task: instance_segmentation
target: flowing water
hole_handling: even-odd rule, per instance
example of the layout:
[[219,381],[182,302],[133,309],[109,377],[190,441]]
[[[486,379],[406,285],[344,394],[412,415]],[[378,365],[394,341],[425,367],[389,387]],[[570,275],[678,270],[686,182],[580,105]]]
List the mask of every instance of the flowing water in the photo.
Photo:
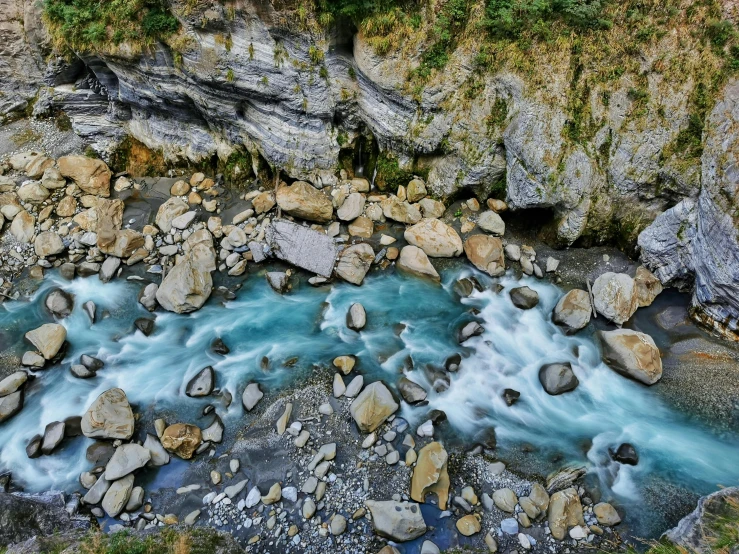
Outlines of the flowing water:
[[[185,399],[185,383],[207,364],[217,371],[217,387],[233,394],[234,402],[222,414],[227,429],[244,415],[239,396],[248,381],[259,381],[267,392],[294,385],[339,355],[355,354],[367,382],[380,378],[393,385],[403,372],[430,391],[428,407],[403,406],[402,415],[412,423],[421,423],[430,409],[442,409],[449,418],[447,440],[464,443],[485,426],[495,426],[502,459],[525,444],[546,471],[570,462],[584,463],[606,499],[612,499],[625,508],[632,532],[651,537],[664,530],[643,507],[645,492],[655,480],[692,493],[708,493],[719,485],[739,485],[739,442],[736,436],[720,435],[662,402],[655,387],[649,388],[614,373],[602,364],[590,330],[568,338],[549,319],[561,291],[554,285],[531,278],[519,280],[509,274],[498,281],[507,289],[500,293],[488,289],[461,300],[453,291],[453,283],[473,270],[456,268],[444,271],[442,286],[388,272],[369,275],[361,289],[344,283],[322,288],[303,286],[284,297],[273,292],[260,275],[248,278],[233,301],[211,300],[202,310],[186,316],[157,312],[155,333],[148,338],[133,328],[135,318],[149,315],[135,300],[141,284],[123,281],[102,284],[96,277],[68,282],[51,275],[29,301],[6,302],[0,309],[0,346],[20,356],[28,347],[22,333],[50,319],[42,303],[50,288],[59,286],[75,295],[75,310],[61,322],[68,330],[69,347],[62,364],[40,372],[28,388],[23,411],[0,427],[0,468],[10,469],[27,490],[78,489],[77,477],[91,466],[84,457],[90,439],[69,440],[56,454],[29,461],[24,445],[49,422],[80,414],[105,389],[121,386],[138,412],[149,418],[169,410],[185,420],[196,415],[209,400]],[[550,397],[539,384],[538,371],[543,363],[569,361],[581,384],[574,392]],[[465,357],[447,390],[434,393],[425,366],[443,367],[446,357],[461,351]],[[101,358],[107,365],[91,380],[76,379],[68,369],[84,353]],[[506,291],[523,283],[539,292],[540,304],[526,312],[513,306]],[[637,467],[612,463],[607,451],[625,441],[634,444],[641,458]],[[368,315],[368,325],[360,334],[347,330],[344,317],[352,302],[362,301]],[[473,307],[486,330],[460,348],[456,339],[458,329],[473,318]],[[209,344],[219,336],[232,350],[226,357],[210,353]],[[81,306],[87,299],[97,303],[99,321],[92,325]],[[507,387],[521,392],[520,401],[508,407],[500,394]],[[474,274],[485,286],[493,282],[478,273]],[[268,370],[261,367],[265,355],[271,362]]]

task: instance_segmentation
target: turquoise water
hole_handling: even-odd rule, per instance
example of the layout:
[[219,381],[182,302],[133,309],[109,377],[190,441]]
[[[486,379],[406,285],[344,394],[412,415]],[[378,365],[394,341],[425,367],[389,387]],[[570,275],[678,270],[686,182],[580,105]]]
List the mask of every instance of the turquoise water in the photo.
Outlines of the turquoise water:
[[[370,275],[361,288],[339,282],[332,287],[312,288],[306,284],[282,297],[271,290],[262,276],[250,276],[232,301],[223,302],[215,297],[201,310],[186,316],[157,312],[155,333],[148,338],[133,328],[135,318],[150,315],[135,300],[142,284],[118,280],[104,285],[96,277],[68,282],[51,275],[29,301],[7,302],[0,307],[0,346],[21,355],[28,347],[22,333],[51,319],[42,306],[48,290],[58,285],[76,296],[75,309],[62,323],[68,330],[69,348],[62,364],[41,372],[27,390],[24,411],[0,427],[0,468],[6,468],[29,490],[59,489],[78,490],[77,475],[91,466],[84,458],[89,439],[74,439],[53,455],[29,461],[24,445],[49,422],[81,414],[100,393],[111,387],[124,388],[135,410],[149,419],[164,410],[177,412],[183,419],[194,418],[211,399],[195,400],[184,396],[185,383],[207,364],[217,371],[217,388],[230,392],[234,399],[228,410],[219,408],[228,431],[243,416],[240,395],[248,381],[259,381],[264,391],[276,391],[330,365],[335,356],[354,353],[359,359],[358,369],[368,382],[380,377],[392,385],[403,372],[430,391],[428,407],[403,406],[401,415],[417,425],[431,408],[444,410],[448,417],[448,440],[463,444],[485,426],[495,426],[501,457],[525,443],[533,447],[536,455],[554,468],[570,461],[585,463],[606,497],[625,507],[630,524],[643,536],[664,531],[647,526],[640,508],[646,485],[656,478],[699,494],[739,483],[739,443],[735,437],[719,436],[667,406],[653,389],[623,378],[604,366],[589,331],[569,338],[550,322],[550,314],[562,291],[545,281],[508,275],[497,281],[507,289],[498,294],[489,289],[462,300],[453,292],[453,282],[474,272],[468,268],[444,271],[442,286],[388,272]],[[555,397],[545,394],[538,380],[538,369],[543,363],[570,361],[581,384],[574,392]],[[446,358],[460,351],[465,357],[448,390],[433,392],[424,367],[429,364],[442,368]],[[93,380],[78,380],[68,370],[82,353],[100,357],[106,365]],[[525,283],[540,294],[537,308],[524,312],[512,306],[506,290]],[[630,441],[641,454],[637,467],[611,463],[607,448]],[[360,301],[366,308],[369,324],[360,334],[346,329],[345,317],[350,304]],[[476,308],[486,332],[459,347],[456,331],[473,317],[471,310]],[[209,352],[209,344],[220,336],[232,351],[225,357]],[[521,391],[521,400],[510,408],[500,396],[506,387]],[[91,324],[81,305],[91,299],[98,305],[98,323]],[[270,359],[270,369],[261,368],[264,356]],[[493,281],[474,273],[487,286]]]

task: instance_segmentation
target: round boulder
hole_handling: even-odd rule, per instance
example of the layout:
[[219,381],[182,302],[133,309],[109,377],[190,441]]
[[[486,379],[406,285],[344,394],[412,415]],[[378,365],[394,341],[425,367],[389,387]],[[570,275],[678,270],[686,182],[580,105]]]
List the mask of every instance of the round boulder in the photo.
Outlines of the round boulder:
[[578,386],[579,382],[572,369],[570,363],[555,363],[542,366],[539,371],[539,379],[546,392],[551,395],[557,395],[574,390]]
[[518,308],[526,310],[533,308],[539,304],[539,296],[537,292],[527,286],[514,288],[510,292],[510,297],[513,304]]

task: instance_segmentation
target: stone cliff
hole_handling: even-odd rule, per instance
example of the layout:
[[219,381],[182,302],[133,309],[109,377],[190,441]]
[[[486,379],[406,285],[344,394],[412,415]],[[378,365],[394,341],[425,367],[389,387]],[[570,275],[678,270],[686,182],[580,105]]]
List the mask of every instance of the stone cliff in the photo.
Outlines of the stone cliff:
[[666,283],[694,290],[695,317],[733,338],[739,326],[739,255],[736,159],[739,81],[730,76],[713,78],[720,70],[711,41],[690,32],[690,25],[703,26],[708,15],[682,7],[670,16],[677,22],[642,40],[628,39],[618,27],[587,37],[557,37],[525,47],[497,42],[483,46],[478,29],[483,2],[473,3],[468,20],[442,70],[418,77],[438,12],[430,9],[415,28],[399,25],[383,30],[391,42],[378,49],[377,31],[345,25],[324,26],[299,3],[262,0],[208,3],[171,0],[168,4],[182,26],[177,34],[143,49],[127,44],[77,52],[72,58],[58,55],[43,24],[40,9],[33,0],[0,0],[0,32],[5,40],[0,56],[0,117],[23,112],[40,116],[65,112],[77,132],[105,157],[110,156],[128,135],[173,161],[225,160],[243,148],[255,174],[273,167],[317,184],[333,182],[337,169],[366,165],[367,177],[383,182],[388,171],[402,175],[423,174],[434,196],[447,199],[458,195],[503,196],[514,210],[541,209],[551,218],[550,237],[562,246],[615,240],[631,250],[638,244],[644,262]]

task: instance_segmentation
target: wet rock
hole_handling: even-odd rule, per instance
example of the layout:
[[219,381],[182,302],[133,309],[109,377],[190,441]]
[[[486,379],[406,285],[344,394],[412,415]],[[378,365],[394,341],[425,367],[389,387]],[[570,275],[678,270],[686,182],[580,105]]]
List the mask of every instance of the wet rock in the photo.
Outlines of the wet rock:
[[505,224],[500,216],[494,211],[485,211],[480,215],[477,223],[479,227],[485,231],[494,235],[495,236],[503,236],[505,232]]
[[23,354],[21,362],[23,366],[35,368],[39,369],[44,367],[46,361],[43,356],[36,352],[32,351],[28,351]]
[[458,341],[461,345],[468,340],[473,337],[482,335],[484,331],[484,327],[477,322],[473,321],[468,323],[459,331],[458,336]]
[[267,230],[266,239],[274,256],[291,264],[324,277],[330,277],[333,271],[336,257],[338,252],[337,247],[333,239],[325,234],[286,220],[274,220]]
[[462,240],[454,229],[440,220],[426,218],[405,230],[404,237],[409,244],[421,248],[428,256],[435,257],[454,257],[458,256],[462,253],[463,247]]
[[146,448],[134,443],[130,443],[119,446],[108,463],[104,475],[107,480],[114,481],[131,473],[143,467],[150,461],[151,457],[150,451]]
[[65,426],[64,422],[57,422],[59,421],[47,424],[44,431],[41,449],[42,454],[49,455],[60,445],[65,435]]
[[471,536],[475,534],[480,532],[481,528],[480,521],[477,516],[473,514],[469,514],[459,519],[456,524],[456,527],[460,534],[467,536]]
[[187,396],[195,398],[207,396],[211,394],[215,386],[215,372],[211,366],[206,366],[187,383],[185,393]]
[[134,322],[135,328],[142,332],[146,336],[150,336],[154,332],[155,326],[155,320],[152,318],[137,318]]
[[526,286],[511,289],[510,296],[512,303],[518,308],[525,310],[531,309],[538,305],[539,301],[539,296],[537,292]]
[[598,503],[593,508],[593,512],[597,519],[600,525],[609,526],[614,526],[621,522],[621,518],[618,513],[612,505],[608,503]]
[[539,371],[539,379],[546,392],[551,395],[557,395],[574,390],[578,386],[579,382],[573,371],[569,362],[559,363],[547,364],[541,367]]
[[201,435],[203,443],[209,442],[210,443],[222,443],[224,428],[221,418],[216,414],[212,423],[206,428],[202,430]]
[[558,302],[553,311],[552,318],[555,324],[561,326],[568,335],[573,334],[587,326],[590,321],[592,309],[589,295],[587,291],[579,289],[573,289],[564,295]]
[[520,392],[510,388],[506,388],[503,392],[503,397],[507,405],[511,406],[516,403],[519,399],[521,394]]
[[375,254],[371,246],[366,243],[360,243],[345,248],[341,253],[336,266],[336,274],[347,281],[356,285],[361,285],[375,258]]
[[54,358],[61,348],[66,338],[66,330],[62,325],[56,324],[45,324],[25,334],[25,338],[39,350],[46,360]]
[[168,453],[161,444],[158,438],[152,435],[147,433],[143,446],[146,449],[150,452],[150,459],[147,465],[154,467],[162,466],[168,464],[170,460],[170,457]]
[[348,311],[346,321],[347,327],[356,331],[363,329],[366,324],[366,313],[362,304],[358,303],[353,303]]
[[348,375],[354,368],[356,363],[356,359],[352,356],[339,356],[333,360],[334,366],[338,368],[344,375]]
[[628,465],[637,465],[639,460],[638,454],[634,446],[629,443],[624,443],[619,446],[615,452],[611,452],[611,458],[620,463]]
[[89,369],[83,365],[79,364],[73,364],[70,368],[70,372],[76,377],[82,379],[88,379],[96,376],[96,372]]
[[398,269],[422,277],[429,278],[434,281],[440,281],[440,276],[429,260],[425,252],[421,249],[413,245],[409,245],[402,248],[397,264]]
[[405,401],[410,404],[415,404],[426,399],[427,395],[425,389],[416,383],[404,376],[399,379],[397,384],[398,390]]
[[158,290],[158,285],[155,283],[149,283],[139,292],[138,300],[147,310],[151,312],[155,310],[157,306],[156,294]]
[[628,274],[608,272],[595,279],[592,289],[596,311],[619,326],[630,318],[638,307],[638,291],[633,279]]
[[132,411],[124,391],[119,388],[112,388],[102,393],[90,406],[82,418],[81,427],[83,433],[87,438],[120,439],[127,440],[132,437],[134,428],[134,419]]
[[90,158],[86,156],[72,155],[74,156],[63,156],[57,160],[57,164],[59,171],[63,177],[73,180],[75,183],[83,192],[97,196],[110,197],[110,181],[112,173],[107,166],[102,160]]
[[284,272],[267,272],[266,277],[267,281],[272,289],[277,293],[282,294],[289,291],[289,280],[288,275]]
[[213,340],[210,346],[211,351],[215,354],[224,356],[229,354],[230,350],[221,338],[217,338]]
[[492,276],[501,276],[505,271],[505,261],[503,251],[503,245],[500,239],[485,235],[479,234],[468,237],[464,243],[464,251],[468,259],[476,268],[487,273]]
[[373,431],[377,428],[391,415],[396,412],[399,407],[397,403],[388,389],[382,382],[377,381],[367,386],[352,403],[350,407],[350,412],[362,433],[368,433]]
[[604,362],[615,371],[648,385],[656,383],[662,377],[662,363],[659,350],[650,335],[627,329],[619,329],[611,331],[601,331],[597,333],[602,349]]
[[433,493],[437,495],[439,508],[445,511],[448,501],[450,480],[447,467],[448,455],[443,446],[437,442],[431,442],[419,451],[416,465],[413,471],[410,496],[418,502],[425,502],[426,494]]
[[39,233],[34,242],[34,249],[38,257],[45,258],[57,255],[63,252],[65,248],[61,238],[58,234],[52,231],[46,231]]
[[242,403],[246,411],[251,411],[261,399],[264,395],[260,388],[259,384],[255,383],[249,383],[245,389],[242,395]]
[[422,514],[418,504],[406,502],[368,500],[364,501],[372,516],[372,524],[376,533],[381,536],[399,542],[410,541],[424,534],[427,528]]
[[134,475],[128,475],[112,483],[102,500],[102,507],[109,517],[117,517],[124,509],[129,500],[134,484]]
[[575,488],[569,488],[562,491],[558,491],[551,496],[548,511],[548,523],[553,537],[558,540],[562,540],[566,537],[568,530],[572,527],[585,525],[580,499]]
[[183,459],[190,459],[202,442],[202,434],[200,429],[196,426],[188,424],[179,423],[167,427],[162,434],[161,441],[163,447]]

